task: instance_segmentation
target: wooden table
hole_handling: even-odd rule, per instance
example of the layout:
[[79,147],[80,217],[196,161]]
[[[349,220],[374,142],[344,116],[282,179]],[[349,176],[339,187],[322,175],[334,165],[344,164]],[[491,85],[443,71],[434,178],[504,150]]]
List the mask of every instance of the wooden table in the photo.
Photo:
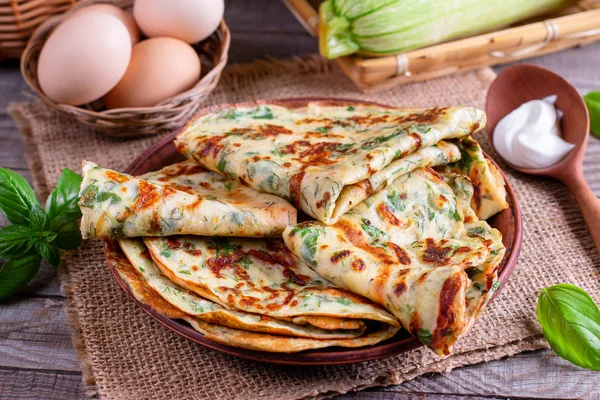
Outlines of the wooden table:
[[[9,300],[0,304],[0,399],[68,399],[84,397],[79,363],[71,342],[71,330],[66,319],[64,295],[60,291],[55,269],[44,263],[41,271],[31,284]],[[340,399],[464,399],[551,398],[555,399],[580,398],[600,399],[600,374],[574,367],[548,351],[537,351],[517,355],[511,358],[458,369],[444,375],[436,374],[421,377],[397,386],[369,390],[340,397]],[[296,55],[317,52],[316,40],[308,35],[278,0],[235,1],[227,1],[225,17],[232,32],[231,63],[247,62],[267,56],[286,58]],[[11,168],[31,179],[24,154],[24,141],[6,111],[9,102],[30,100],[23,92],[26,87],[20,75],[16,61],[0,64],[0,166]],[[600,89],[600,43],[530,60],[567,77],[582,93]],[[584,169],[586,176],[596,193],[600,194],[600,141],[591,138]],[[7,221],[0,217],[0,227]]]

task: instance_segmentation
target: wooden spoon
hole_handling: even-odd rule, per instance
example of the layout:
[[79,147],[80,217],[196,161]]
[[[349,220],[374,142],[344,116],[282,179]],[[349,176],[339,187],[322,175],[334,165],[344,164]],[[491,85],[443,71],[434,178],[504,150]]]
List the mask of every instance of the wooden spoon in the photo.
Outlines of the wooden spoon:
[[497,124],[502,118],[525,102],[536,99],[541,99],[550,95],[558,95],[556,105],[564,114],[561,121],[561,130],[563,139],[576,145],[565,158],[550,167],[538,169],[528,169],[515,166],[506,161],[512,168],[527,174],[548,176],[553,177],[563,182],[574,196],[582,212],[588,228],[597,247],[600,252],[600,202],[585,180],[582,168],[584,153],[588,138],[589,126],[589,116],[585,103],[576,90],[566,80],[550,71],[535,65],[523,64],[516,64],[502,71],[491,85],[487,94],[486,111],[488,120],[487,125],[487,132],[493,144],[493,133]]

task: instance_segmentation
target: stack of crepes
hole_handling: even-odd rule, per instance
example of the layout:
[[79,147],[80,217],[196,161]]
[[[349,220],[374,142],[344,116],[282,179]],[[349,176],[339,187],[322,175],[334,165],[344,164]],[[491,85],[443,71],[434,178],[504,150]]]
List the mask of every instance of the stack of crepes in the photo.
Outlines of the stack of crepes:
[[[334,346],[352,347],[369,346],[390,338],[403,328],[440,355],[450,354],[452,344],[468,331],[498,285],[497,272],[505,251],[500,233],[483,221],[508,206],[502,176],[484,157],[478,143],[469,136],[485,125],[485,113],[473,108],[397,109],[340,102],[317,101],[313,102],[239,104],[213,108],[195,117],[175,139],[176,148],[189,160],[137,177],[104,169],[85,161],[81,192],[82,236],[105,239],[108,257],[137,299],[171,318],[182,319],[211,340],[233,346],[273,352],[291,352]],[[297,210],[304,222],[297,223]]]

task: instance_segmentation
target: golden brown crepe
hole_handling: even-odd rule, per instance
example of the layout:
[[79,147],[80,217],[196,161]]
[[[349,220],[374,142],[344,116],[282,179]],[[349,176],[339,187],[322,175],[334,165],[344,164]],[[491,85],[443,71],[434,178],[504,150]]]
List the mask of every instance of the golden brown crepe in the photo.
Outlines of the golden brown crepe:
[[460,160],[445,166],[440,166],[436,168],[440,173],[451,172],[467,176],[471,181],[474,186],[474,191],[471,202],[471,206],[480,219],[486,220],[497,213],[505,209],[509,206],[506,200],[506,194],[505,183],[502,175],[493,164],[484,157],[483,152],[478,142],[469,136],[458,141],[458,147],[461,153]]
[[186,321],[196,330],[201,333],[208,339],[221,344],[253,350],[288,353],[334,346],[349,347],[362,347],[376,344],[392,337],[398,332],[398,327],[385,324],[378,324],[372,327],[363,335],[357,338],[339,339],[322,339],[282,336],[267,333],[246,331],[206,322],[183,312],[164,299],[144,281],[115,243],[105,246],[108,261],[114,266],[120,276],[127,284],[134,297],[140,302],[147,305],[155,311],[167,317]]
[[312,270],[302,261],[296,262],[281,239],[219,238],[203,238],[195,236],[178,236],[174,237],[151,237],[143,239],[155,263],[170,280],[191,291],[225,307],[282,319],[288,319],[296,323],[308,323],[325,329],[343,329],[353,319],[379,321],[393,325],[398,324],[397,320],[387,312],[366,299],[329,283]]
[[220,175],[188,162],[175,164],[158,171],[145,175],[143,179],[101,168],[90,162],[85,162],[83,169],[84,175],[81,187],[79,204],[82,211],[81,231],[84,238],[113,238],[163,235],[191,234],[211,236],[232,236],[265,237],[279,235],[287,225],[296,223],[296,209],[284,200],[273,195],[258,192],[235,181],[226,180]]
[[[178,151],[205,167],[233,179],[238,179],[259,191],[275,194],[286,199],[309,215],[327,224],[334,224],[340,216],[374,192],[372,178],[379,190],[398,176],[395,161],[421,149],[437,145],[441,140],[466,136],[481,129],[485,124],[485,115],[481,110],[469,107],[422,109],[404,109],[388,108],[372,105],[354,105],[337,102],[314,101],[303,107],[289,108],[274,104],[251,104],[214,109],[190,122],[175,141]],[[443,144],[439,152],[449,158],[446,162],[455,161],[458,153],[453,145]],[[440,157],[433,157],[432,161],[435,166]],[[364,190],[355,190],[353,186]]]
[[362,335],[366,327],[363,323],[338,329],[320,329],[306,323],[298,324],[276,319],[263,315],[247,313],[242,311],[228,309],[220,305],[201,297],[194,293],[175,284],[166,277],[154,263],[142,239],[119,239],[119,245],[133,267],[137,272],[140,279],[160,296],[172,305],[187,314],[195,317],[202,321],[238,329],[299,337],[306,337],[322,339],[352,338]]
[[[469,192],[468,179],[464,179],[463,193],[459,199],[438,173],[429,168],[421,168],[401,176],[380,192],[362,202],[340,218],[336,224],[329,226],[319,222],[305,222],[286,229],[283,235],[286,244],[298,259],[304,261],[323,277],[339,286],[366,297],[383,306],[401,321],[402,326],[440,355],[449,355],[452,344],[467,332],[495,287],[497,266],[502,258],[504,249],[499,231],[490,228],[484,221],[478,221],[470,209],[462,210],[469,203],[473,192]],[[467,225],[462,221],[466,212],[470,219]]]

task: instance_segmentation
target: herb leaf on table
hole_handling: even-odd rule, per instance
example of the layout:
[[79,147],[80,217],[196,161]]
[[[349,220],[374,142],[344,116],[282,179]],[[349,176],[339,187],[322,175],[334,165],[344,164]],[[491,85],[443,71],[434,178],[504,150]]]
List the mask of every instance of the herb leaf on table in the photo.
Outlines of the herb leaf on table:
[[587,106],[590,119],[590,129],[596,136],[600,136],[600,91],[593,91],[595,92],[590,92],[584,96],[584,100]]
[[555,353],[566,360],[581,367],[593,370],[600,370],[600,310],[588,293],[576,286],[568,284],[559,284],[542,289],[538,299],[537,310],[538,319],[541,325],[546,339]]
[[0,209],[12,224],[0,229],[0,257],[6,260],[0,271],[0,299],[11,295],[29,282],[38,272],[42,257],[52,265],[57,267],[60,263],[60,249],[70,250],[79,246],[81,239],[78,224],[81,214],[78,204],[81,177],[69,169],[63,170],[55,189],[48,198],[45,209],[41,207],[32,188],[22,176],[8,169],[0,168]]

